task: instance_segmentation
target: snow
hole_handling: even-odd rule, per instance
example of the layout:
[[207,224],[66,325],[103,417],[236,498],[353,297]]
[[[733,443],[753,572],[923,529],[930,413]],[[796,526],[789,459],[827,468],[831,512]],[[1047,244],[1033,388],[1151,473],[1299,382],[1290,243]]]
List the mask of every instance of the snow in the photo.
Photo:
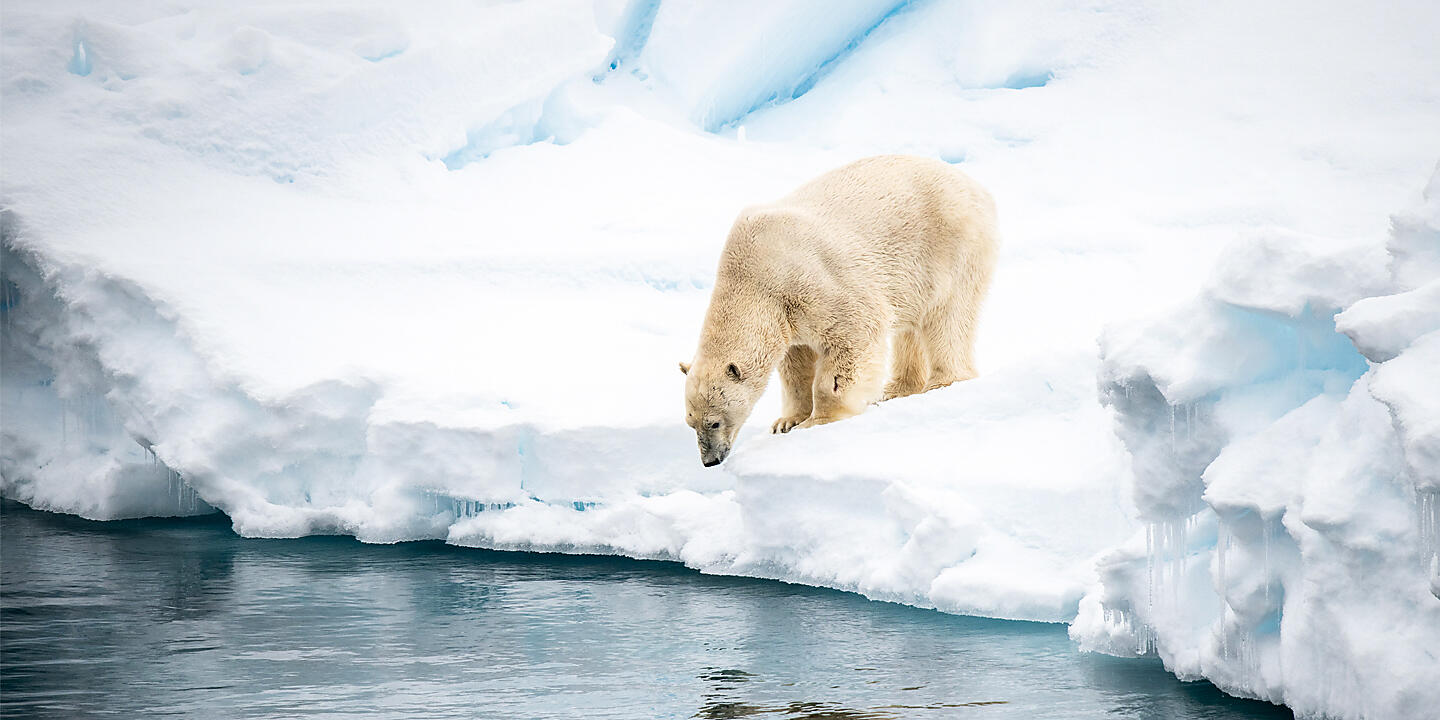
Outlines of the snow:
[[[1172,671],[1319,716],[1417,717],[1434,704],[1440,561],[1440,392],[1440,220],[1440,88],[1431,3],[1114,3],[1097,0],[718,3],[553,0],[533,3],[276,3],[8,3],[0,36],[4,310],[0,325],[0,493],[38,507],[97,519],[225,511],[243,536],[345,533],[373,543],[437,537],[459,545],[663,558],[711,572],[779,578],[959,613],[1068,623],[1084,649],[1157,653]],[[777,197],[823,170],[876,152],[916,152],[959,164],[998,198],[1004,247],[979,337],[980,379],[875,407],[855,420],[774,437],[763,432],[780,405],[772,386],[725,466],[704,470],[682,414],[680,361],[692,355],[721,243],[738,209]]]
[[[1207,678],[1229,692],[1284,703],[1303,715],[1347,717],[1422,717],[1440,702],[1433,680],[1440,634],[1435,505],[1440,409],[1435,379],[1440,368],[1440,332],[1431,329],[1436,303],[1406,254],[1392,251],[1419,233],[1440,242],[1439,166],[1418,208],[1398,216],[1389,243],[1316,243],[1302,237],[1270,238],[1227,256],[1205,294],[1173,314],[1109,333],[1102,347],[1102,394],[1119,413],[1117,427],[1134,460],[1136,501],[1151,541],[1121,547],[1101,561],[1101,581],[1083,600],[1071,633],[1083,647],[1117,653],[1156,652],[1177,676]],[[1177,406],[1187,419],[1180,434],[1173,426]]]

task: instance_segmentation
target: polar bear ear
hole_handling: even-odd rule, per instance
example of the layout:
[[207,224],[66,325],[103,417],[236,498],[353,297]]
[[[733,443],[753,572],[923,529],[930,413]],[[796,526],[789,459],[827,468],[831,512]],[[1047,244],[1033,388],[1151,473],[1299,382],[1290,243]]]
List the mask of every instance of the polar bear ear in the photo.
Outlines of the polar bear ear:
[[688,375],[691,365],[682,361],[679,364],[679,368],[683,374]]
[[736,364],[732,363],[727,366],[727,373],[731,380],[737,382],[741,382],[741,374]]

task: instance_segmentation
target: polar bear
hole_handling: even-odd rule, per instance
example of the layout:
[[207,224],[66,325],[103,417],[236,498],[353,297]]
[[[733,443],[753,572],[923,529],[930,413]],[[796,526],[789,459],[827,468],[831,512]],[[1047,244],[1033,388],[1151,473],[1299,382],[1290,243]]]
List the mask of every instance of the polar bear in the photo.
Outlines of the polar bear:
[[691,363],[679,364],[685,375],[686,423],[695,430],[704,466],[715,466],[729,454],[737,434],[777,367],[783,391],[782,416],[771,425],[775,433],[832,422],[861,413],[872,402],[924,392],[975,376],[973,349],[977,318],[995,266],[998,249],[994,201],[985,189],[959,170],[937,159],[895,155],[866,158],[824,174],[776,202],[745,208],[733,225],[723,250],[697,350]]

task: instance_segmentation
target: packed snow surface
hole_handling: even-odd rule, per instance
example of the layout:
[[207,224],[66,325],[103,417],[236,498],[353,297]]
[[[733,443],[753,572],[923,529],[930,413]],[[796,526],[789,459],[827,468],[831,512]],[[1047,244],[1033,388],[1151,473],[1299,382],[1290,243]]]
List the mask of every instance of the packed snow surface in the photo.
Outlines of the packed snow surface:
[[[1440,701],[1440,367],[1440,83],[1440,13],[1432,3],[1123,3],[1065,0],[682,2],[560,0],[529,3],[360,3],[8,2],[0,28],[3,260],[0,330],[0,492],[36,507],[99,519],[224,511],[247,537],[345,533],[373,543],[439,537],[460,545],[669,558],[709,572],[775,577],[955,612],[1068,623],[1084,649],[1159,655],[1174,672],[1320,716],[1420,717]],[[952,161],[990,188],[1000,204],[1004,250],[980,332],[980,379],[878,406],[856,419],[776,437],[764,433],[780,404],[772,388],[725,466],[704,470],[683,415],[678,360],[690,359],[728,223],[744,205],[771,200],[826,169],[875,152],[909,152]]]

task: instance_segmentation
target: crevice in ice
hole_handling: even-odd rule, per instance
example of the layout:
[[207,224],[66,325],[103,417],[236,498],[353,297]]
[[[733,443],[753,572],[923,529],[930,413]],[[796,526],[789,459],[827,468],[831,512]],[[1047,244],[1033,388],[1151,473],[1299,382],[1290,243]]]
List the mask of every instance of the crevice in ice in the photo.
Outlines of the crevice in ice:
[[892,18],[911,7],[916,0],[903,0],[894,5],[875,22],[850,39],[847,43],[831,56],[822,61],[809,75],[801,79],[785,101],[797,99],[808,92],[840,63],[853,54],[858,47],[879,28]]
[[632,0],[627,5],[618,31],[614,39],[615,44],[606,60],[605,68],[594,77],[595,82],[600,82],[610,73],[627,66],[638,58],[647,43],[662,0]]
[[17,308],[20,301],[20,294],[18,286],[7,277],[0,278],[0,313],[4,313],[4,321],[9,324],[11,317],[11,310]]
[[564,90],[560,89],[546,97],[519,104],[502,113],[484,125],[467,131],[465,144],[440,158],[448,170],[458,170],[474,162],[485,159],[495,152],[505,148],[544,143],[565,145],[575,140],[584,129],[584,125],[575,115],[572,107],[564,100]]
[[1352,382],[1369,370],[1369,363],[1348,337],[1336,329],[1334,318],[1340,309],[1319,307],[1307,304],[1295,316],[1273,311],[1221,303],[1233,325],[1226,342],[1243,348],[1247,362],[1252,363],[1253,370],[1233,379],[1232,385],[1256,384],[1304,371],[1335,371]]
[[763,109],[788,103],[805,95],[847,58],[877,30],[896,16],[912,8],[918,0],[900,0],[891,5],[873,22],[848,38],[828,56],[812,63],[796,75],[790,75],[778,85],[767,90],[762,89],[748,106],[729,113],[717,113],[717,108],[712,107],[707,110],[701,122],[702,127],[709,132],[718,132],[737,126],[748,116]]
[[[434,515],[448,514],[456,520],[473,518],[483,514],[501,512],[517,507],[520,503],[512,501],[493,501],[481,499],[461,497],[437,491],[422,491],[420,501],[422,508]],[[601,506],[600,502],[587,500],[549,501],[533,497],[528,500],[533,503],[580,512],[593,510]]]
[[93,61],[84,38],[81,34],[76,32],[73,42],[72,56],[66,67],[67,71],[74,75],[83,77],[89,75],[93,69]]
[[1046,86],[1054,77],[1054,73],[1050,71],[1037,72],[1033,71],[1021,71],[1006,78],[1002,85],[1003,88],[1019,90]]

